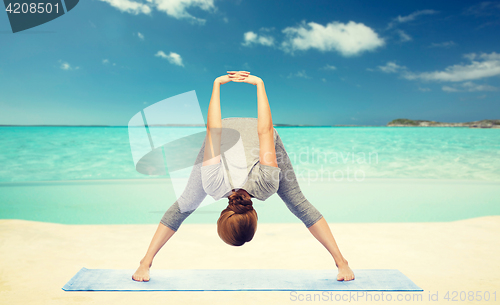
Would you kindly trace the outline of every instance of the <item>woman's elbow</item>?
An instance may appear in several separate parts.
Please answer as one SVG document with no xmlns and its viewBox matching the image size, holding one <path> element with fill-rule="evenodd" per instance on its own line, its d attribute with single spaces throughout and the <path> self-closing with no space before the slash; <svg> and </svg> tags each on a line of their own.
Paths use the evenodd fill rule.
<svg viewBox="0 0 500 305">
<path fill-rule="evenodd" d="M 258 134 L 259 136 L 266 135 L 272 132 L 273 130 L 273 126 L 271 125 L 267 126 L 259 127 L 258 130 Z"/>
<path fill-rule="evenodd" d="M 213 137 L 220 137 L 222 133 L 222 126 L 207 126 L 207 133 L 208 133 Z"/>
</svg>

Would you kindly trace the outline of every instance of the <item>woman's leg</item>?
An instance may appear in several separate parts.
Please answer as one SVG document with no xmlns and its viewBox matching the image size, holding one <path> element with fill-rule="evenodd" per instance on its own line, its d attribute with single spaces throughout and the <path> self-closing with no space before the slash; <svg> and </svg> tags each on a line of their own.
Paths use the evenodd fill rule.
<svg viewBox="0 0 500 305">
<path fill-rule="evenodd" d="M 149 270 L 152 265 L 153 258 L 161 248 L 171 237 L 175 232 L 175 231 L 168 227 L 160 223 L 153 237 L 146 254 L 143 259 L 140 260 L 140 265 L 134 274 L 132 275 L 132 279 L 136 281 L 149 281 Z"/>
<path fill-rule="evenodd" d="M 287 206 L 290 211 L 305 224 L 308 229 L 311 226 L 324 216 L 308 201 L 302 193 L 290 160 L 278 133 L 275 142 L 276 155 L 278 166 L 281 170 L 280 175 L 280 184 L 277 193 Z"/>
<path fill-rule="evenodd" d="M 152 264 L 153 259 L 158 252 L 177 230 L 184 220 L 194 211 L 195 207 L 199 206 L 206 196 L 201 180 L 201 168 L 203 160 L 205 143 L 203 143 L 192 170 L 186 187 L 183 193 L 180 197 L 165 213 L 161 220 L 144 257 L 140 260 L 140 265 L 136 271 L 132 276 L 132 279 L 138 281 L 149 281 L 149 270 Z M 194 209 L 185 212 L 181 212 L 179 205 L 179 201 L 180 201 L 184 211 L 187 206 L 194 207 Z"/>
<path fill-rule="evenodd" d="M 349 281 L 354 279 L 354 274 L 348 265 L 347 261 L 342 255 L 338 247 L 331 231 L 326 221 L 319 211 L 305 198 L 301 191 L 294 172 L 289 158 L 281 139 L 278 134 L 276 141 L 276 154 L 278 166 L 281 170 L 280 179 L 280 184 L 277 193 L 287 206 L 291 212 L 299 218 L 306 226 L 312 234 L 329 252 L 332 256 L 339 271 L 337 276 L 337 280 Z"/>
</svg>

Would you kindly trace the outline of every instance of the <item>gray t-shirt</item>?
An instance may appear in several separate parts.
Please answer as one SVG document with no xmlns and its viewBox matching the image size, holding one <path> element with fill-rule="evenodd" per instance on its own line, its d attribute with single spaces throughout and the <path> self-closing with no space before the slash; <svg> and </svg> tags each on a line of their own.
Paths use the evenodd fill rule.
<svg viewBox="0 0 500 305">
<path fill-rule="evenodd" d="M 276 131 L 275 146 L 278 165 L 280 169 L 281 180 L 277 193 L 292 213 L 303 222 L 306 227 L 310 227 L 322 218 L 322 214 L 306 199 L 300 188 L 289 157 L 286 151 L 283 143 L 278 133 Z M 182 195 L 170 207 L 164 214 L 161 220 L 161 223 L 176 232 L 185 219 L 200 205 L 207 195 L 202 185 L 201 172 L 205 144 L 204 142 L 199 152 L 194 165 L 187 185 Z M 253 141 L 258 143 L 258 136 L 254 136 L 255 129 L 250 129 L 253 125 L 249 124 L 249 120 L 253 120 L 257 123 L 257 118 L 233 118 L 222 120 L 222 127 L 241 125 L 239 130 L 247 130 L 251 135 L 250 140 L 245 141 L 247 144 Z M 186 207 L 186 206 L 195 208 L 186 210 L 180 206 Z M 221 151 L 224 151 L 221 147 Z"/>
<path fill-rule="evenodd" d="M 279 180 L 280 168 L 261 164 L 259 161 L 259 140 L 257 130 L 257 119 L 249 118 L 242 124 L 241 118 L 229 118 L 223 120 L 223 128 L 221 136 L 221 159 L 219 163 L 201 167 L 201 175 L 203 188 L 207 194 L 218 200 L 222 198 L 226 198 L 232 193 L 232 189 L 244 189 L 254 198 L 264 201 L 277 191 L 279 187 Z M 235 132 L 224 132 L 230 129 L 238 131 L 237 135 L 239 139 L 234 139 Z M 274 129 L 274 139 L 276 139 L 277 133 Z M 226 146 L 231 144 L 231 148 Z"/>
</svg>

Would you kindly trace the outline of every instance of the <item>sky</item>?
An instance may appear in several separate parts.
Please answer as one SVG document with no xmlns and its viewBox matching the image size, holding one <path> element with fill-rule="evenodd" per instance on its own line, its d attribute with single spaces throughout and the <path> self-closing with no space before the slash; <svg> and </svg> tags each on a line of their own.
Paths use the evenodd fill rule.
<svg viewBox="0 0 500 305">
<path fill-rule="evenodd" d="M 195 90 L 202 112 L 206 116 L 214 79 L 230 70 L 247 70 L 263 79 L 273 115 L 273 122 L 278 124 L 341 125 L 385 125 L 393 119 L 403 118 L 452 122 L 462 122 L 500 118 L 500 1 L 334 1 L 188 0 L 83 0 L 70 12 L 52 21 L 22 32 L 12 33 L 6 12 L 0 14 L 0 125 L 103 125 L 126 126 L 131 118 L 143 109 L 169 97 Z M 222 117 L 257 117 L 256 86 L 232 82 L 221 86 Z"/>
</svg>

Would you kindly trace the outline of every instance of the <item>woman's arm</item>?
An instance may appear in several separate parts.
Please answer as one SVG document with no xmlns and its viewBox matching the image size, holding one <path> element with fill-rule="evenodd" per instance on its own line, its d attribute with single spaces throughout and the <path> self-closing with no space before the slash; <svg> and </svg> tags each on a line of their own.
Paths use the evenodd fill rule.
<svg viewBox="0 0 500 305">
<path fill-rule="evenodd" d="M 271 111 L 265 89 L 264 82 L 259 78 L 256 85 L 257 89 L 258 109 L 258 131 L 259 135 L 271 133 L 273 132 L 273 127 Z"/>
<path fill-rule="evenodd" d="M 260 152 L 259 157 L 260 163 L 269 166 L 278 167 L 276 157 L 274 138 L 274 131 L 271 112 L 270 106 L 267 97 L 265 89 L 264 83 L 261 79 L 261 81 L 257 83 L 258 113 L 258 131 L 260 147 Z"/>
<path fill-rule="evenodd" d="M 203 166 L 220 163 L 220 139 L 222 123 L 221 120 L 220 95 L 220 88 L 221 82 L 218 77 L 213 83 L 213 87 L 212 94 L 208 110 L 207 119 L 207 135 L 206 133 L 207 144 L 208 144 L 204 152 Z"/>
<path fill-rule="evenodd" d="M 220 95 L 220 86 L 228 82 L 243 78 L 249 72 L 241 71 L 240 72 L 236 72 L 231 75 L 226 75 L 216 78 L 213 84 L 213 88 L 207 116 L 207 133 L 206 137 L 207 141 L 207 149 L 205 149 L 203 162 L 202 166 L 216 164 L 220 162 L 220 148 L 222 124 L 221 118 Z"/>
<path fill-rule="evenodd" d="M 257 89 L 258 111 L 258 131 L 260 148 L 259 155 L 259 162 L 262 164 L 275 167 L 278 167 L 276 157 L 274 138 L 274 131 L 270 106 L 268 100 L 263 80 L 260 78 L 252 75 L 248 75 L 242 79 L 235 81 L 249 83 L 255 85 Z"/>
</svg>

